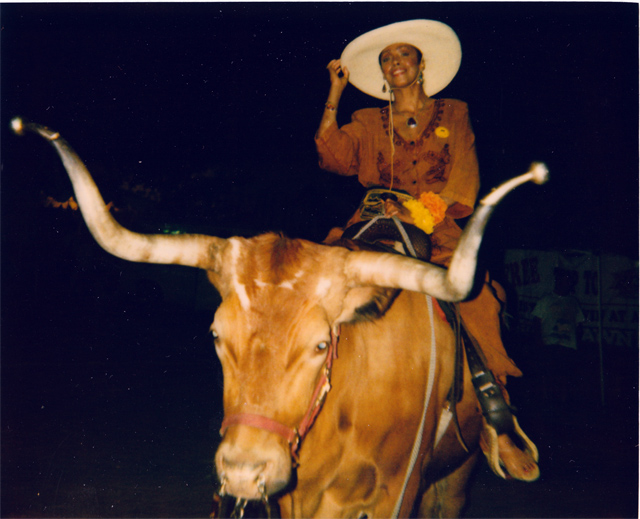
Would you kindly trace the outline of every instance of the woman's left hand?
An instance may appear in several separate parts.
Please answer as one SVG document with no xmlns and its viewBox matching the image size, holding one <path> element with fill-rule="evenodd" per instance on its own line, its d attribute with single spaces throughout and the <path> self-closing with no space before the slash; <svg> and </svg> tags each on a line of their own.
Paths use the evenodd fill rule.
<svg viewBox="0 0 640 519">
<path fill-rule="evenodd" d="M 409 210 L 396 200 L 387 199 L 384 203 L 385 212 L 385 216 L 396 216 L 403 222 L 410 224 L 414 223 L 413 219 Z"/>
</svg>

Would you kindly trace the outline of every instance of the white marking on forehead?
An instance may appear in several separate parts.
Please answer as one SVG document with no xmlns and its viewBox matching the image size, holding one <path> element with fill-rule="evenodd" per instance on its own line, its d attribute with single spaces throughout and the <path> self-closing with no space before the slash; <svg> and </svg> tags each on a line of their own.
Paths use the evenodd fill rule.
<svg viewBox="0 0 640 519">
<path fill-rule="evenodd" d="M 328 278 L 321 278 L 316 286 L 315 295 L 321 298 L 325 296 L 329 290 L 331 286 L 331 280 Z"/>
<path fill-rule="evenodd" d="M 231 267 L 231 277 L 233 286 L 242 306 L 243 310 L 248 311 L 250 308 L 250 301 L 244 285 L 239 282 L 236 268 L 238 260 L 240 256 L 240 249 L 241 245 L 237 239 L 232 238 L 228 239 L 231 244 L 231 258 L 232 262 Z"/>
<path fill-rule="evenodd" d="M 277 287 L 275 288 L 283 288 L 285 289 L 292 290 L 294 287 L 295 280 L 294 282 L 291 282 L 290 280 L 286 280 L 275 286 Z M 267 286 L 272 286 L 272 284 L 261 280 L 262 279 L 255 279 L 254 282 L 255 283 L 257 287 L 262 288 L 269 287 Z"/>
</svg>

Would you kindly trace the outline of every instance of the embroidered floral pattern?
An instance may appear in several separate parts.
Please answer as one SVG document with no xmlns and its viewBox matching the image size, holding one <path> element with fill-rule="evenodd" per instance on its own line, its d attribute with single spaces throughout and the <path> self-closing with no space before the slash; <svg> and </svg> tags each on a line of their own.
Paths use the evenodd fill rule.
<svg viewBox="0 0 640 519">
<path fill-rule="evenodd" d="M 425 173 L 421 175 L 421 180 L 427 184 L 446 182 L 448 172 L 447 167 L 451 160 L 449 144 L 445 143 L 440 151 L 431 150 L 420 153 L 420 148 L 427 146 L 426 140 L 437 132 L 449 134 L 449 130 L 440 124 L 443 116 L 445 103 L 443 99 L 437 99 L 434 103 L 430 121 L 420 135 L 415 141 L 407 141 L 394 129 L 394 142 L 396 153 L 393 168 L 394 175 L 393 183 L 391 179 L 390 152 L 383 153 L 380 149 L 377 153 L 376 163 L 379 174 L 379 182 L 383 185 L 392 185 L 398 188 L 407 190 L 411 193 L 415 188 L 416 181 L 410 182 L 414 177 L 409 178 L 406 173 L 412 170 L 417 163 L 421 163 L 428 168 Z M 389 118 L 389 107 L 380 108 L 381 120 L 385 134 L 389 136 L 390 123 Z"/>
<path fill-rule="evenodd" d="M 449 145 L 445 144 L 442 150 L 438 153 L 430 151 L 420 156 L 421 160 L 432 165 L 427 171 L 424 179 L 427 184 L 431 184 L 446 181 L 445 175 L 447 166 L 450 162 L 451 159 L 449 149 Z"/>
<path fill-rule="evenodd" d="M 420 146 L 423 144 L 424 140 L 428 139 L 435 130 L 440 127 L 439 125 L 444 109 L 444 100 L 442 99 L 435 100 L 431 119 L 419 137 L 414 143 L 415 145 Z M 382 122 L 386 135 L 389 135 L 389 129 L 390 125 L 389 120 L 389 107 L 380 108 L 380 111 Z M 402 146 L 406 148 L 412 147 L 410 143 L 404 140 L 405 139 L 394 130 L 394 144 L 397 146 Z"/>
<path fill-rule="evenodd" d="M 391 185 L 391 168 L 388 162 L 380 150 L 377 157 L 377 164 L 378 170 L 380 174 L 380 183 L 385 186 Z M 398 187 L 402 185 L 402 180 L 396 175 L 394 174 L 393 185 Z M 401 166 L 401 161 L 394 161 L 394 172 L 399 171 Z"/>
</svg>

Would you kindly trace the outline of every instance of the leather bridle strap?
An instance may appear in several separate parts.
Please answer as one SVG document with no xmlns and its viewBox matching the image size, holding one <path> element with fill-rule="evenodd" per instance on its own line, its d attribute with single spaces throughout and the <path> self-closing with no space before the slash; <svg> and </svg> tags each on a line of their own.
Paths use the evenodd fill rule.
<svg viewBox="0 0 640 519">
<path fill-rule="evenodd" d="M 327 394 L 331 388 L 330 379 L 333 360 L 337 358 L 337 350 L 339 335 L 339 328 L 331 332 L 331 340 L 324 365 L 322 374 L 316 386 L 307 410 L 299 425 L 293 428 L 265 416 L 249 413 L 243 413 L 235 414 L 225 417 L 221 426 L 220 433 L 222 437 L 229 427 L 235 425 L 244 425 L 268 431 L 277 434 L 286 440 L 289 445 L 294 466 L 299 463 L 298 450 L 301 442 L 311 428 L 322 407 Z"/>
<path fill-rule="evenodd" d="M 260 415 L 247 413 L 241 413 L 225 417 L 219 434 L 223 435 L 227 428 L 231 426 L 240 424 L 270 431 L 279 435 L 285 439 L 288 443 L 292 443 L 296 438 L 297 434 L 296 430 L 288 427 L 272 419 Z"/>
</svg>

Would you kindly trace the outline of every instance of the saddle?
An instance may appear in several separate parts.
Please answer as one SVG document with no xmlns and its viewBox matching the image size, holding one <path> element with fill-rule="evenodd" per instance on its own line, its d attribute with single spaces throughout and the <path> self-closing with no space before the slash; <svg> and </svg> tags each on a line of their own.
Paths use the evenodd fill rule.
<svg viewBox="0 0 640 519">
<path fill-rule="evenodd" d="M 431 241 L 428 235 L 416 226 L 401 222 L 397 217 L 377 217 L 371 220 L 358 222 L 346 228 L 342 235 L 342 239 L 348 239 L 365 243 L 378 249 L 387 252 L 399 253 L 415 257 L 424 261 L 429 261 L 431 257 Z"/>
</svg>

